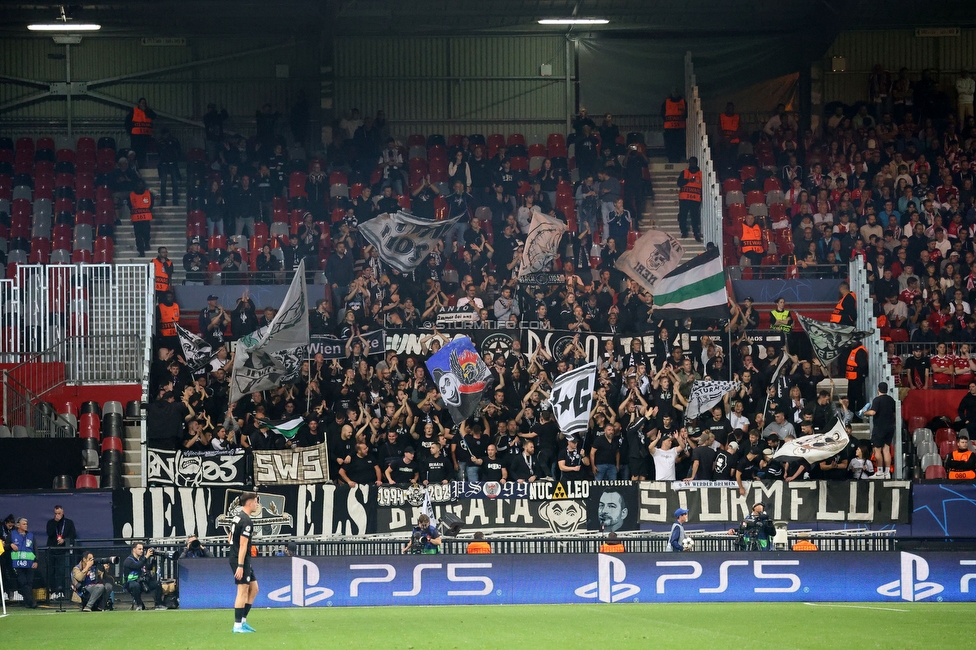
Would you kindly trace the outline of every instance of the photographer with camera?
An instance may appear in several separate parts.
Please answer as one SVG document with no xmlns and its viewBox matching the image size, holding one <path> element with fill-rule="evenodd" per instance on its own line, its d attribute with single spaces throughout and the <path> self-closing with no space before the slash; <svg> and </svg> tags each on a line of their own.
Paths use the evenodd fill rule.
<svg viewBox="0 0 976 650">
<path fill-rule="evenodd" d="M 213 554 L 201 543 L 197 536 L 191 534 L 187 539 L 186 547 L 182 555 L 185 558 L 213 558 Z"/>
<path fill-rule="evenodd" d="M 72 587 L 80 599 L 83 612 L 102 611 L 113 609 L 111 598 L 113 584 L 110 576 L 104 569 L 105 565 L 118 564 L 118 557 L 112 557 L 95 559 L 92 553 L 86 552 L 79 563 L 71 569 Z"/>
<path fill-rule="evenodd" d="M 730 534 L 737 534 L 740 550 L 751 551 L 765 551 L 772 550 L 771 540 L 775 533 L 775 528 L 767 513 L 762 502 L 757 502 L 753 507 L 752 511 L 740 525 L 737 533 L 735 529 L 729 530 Z"/>
<path fill-rule="evenodd" d="M 411 535 L 411 539 L 403 549 L 402 553 L 421 554 L 435 554 L 439 553 L 442 542 L 441 536 L 436 527 L 431 524 L 430 519 L 427 514 L 421 514 L 418 519 L 417 525 L 413 528 Z"/>
<path fill-rule="evenodd" d="M 146 609 L 142 600 L 142 592 L 153 592 L 155 609 L 160 610 L 168 609 L 163 605 L 162 585 L 153 570 L 156 564 L 155 551 L 151 548 L 147 550 L 142 542 L 134 542 L 131 547 L 132 551 L 130 556 L 125 559 L 122 565 L 122 572 L 125 583 L 125 588 L 133 598 L 133 608 L 138 611 Z"/>
</svg>

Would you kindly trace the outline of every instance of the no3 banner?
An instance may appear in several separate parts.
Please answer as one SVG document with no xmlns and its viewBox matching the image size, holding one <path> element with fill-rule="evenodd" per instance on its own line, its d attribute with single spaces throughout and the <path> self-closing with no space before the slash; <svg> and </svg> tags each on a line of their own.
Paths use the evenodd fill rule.
<svg viewBox="0 0 976 650">
<path fill-rule="evenodd" d="M 811 553 L 761 553 L 669 553 L 630 555 L 452 555 L 352 558 L 258 558 L 253 563 L 263 588 L 255 607 L 277 607 L 481 604 L 538 604 L 604 602 L 751 602 L 755 601 L 870 602 L 966 602 L 976 600 L 976 553 Z M 180 564 L 181 606 L 188 608 L 220 607 L 234 599 L 235 590 L 225 560 L 186 560 Z M 851 582 L 851 574 L 863 577 Z"/>
</svg>

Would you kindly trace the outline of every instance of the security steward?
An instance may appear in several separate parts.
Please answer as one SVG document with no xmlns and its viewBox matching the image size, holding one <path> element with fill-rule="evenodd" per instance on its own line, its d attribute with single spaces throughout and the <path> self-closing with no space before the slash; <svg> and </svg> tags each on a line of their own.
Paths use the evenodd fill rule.
<svg viewBox="0 0 976 650">
<path fill-rule="evenodd" d="M 830 322 L 845 325 L 856 326 L 857 313 L 856 302 L 856 295 L 850 289 L 850 285 L 846 282 L 842 282 L 839 287 L 840 298 L 829 319 Z"/>
<path fill-rule="evenodd" d="M 130 135 L 130 141 L 131 147 L 136 154 L 138 164 L 140 168 L 145 166 L 146 156 L 153 133 L 153 122 L 156 117 L 155 112 L 148 108 L 148 104 L 146 98 L 140 98 L 136 106 L 131 109 L 125 120 L 125 126 Z"/>
<path fill-rule="evenodd" d="M 153 259 L 154 284 L 157 300 L 161 300 L 166 292 L 171 289 L 171 280 L 173 273 L 174 266 L 172 261 L 168 257 L 168 251 L 166 247 L 159 247 L 157 251 L 157 257 Z"/>
<path fill-rule="evenodd" d="M 786 308 L 786 303 L 785 298 L 781 297 L 776 300 L 776 307 L 770 311 L 770 328 L 782 332 L 788 333 L 792 331 L 793 321 L 792 315 L 790 310 Z"/>
<path fill-rule="evenodd" d="M 957 436 L 957 449 L 948 454 L 945 460 L 945 469 L 950 480 L 972 480 L 976 479 L 976 455 L 969 448 L 969 437 L 964 434 Z"/>
<path fill-rule="evenodd" d="M 176 303 L 173 291 L 166 291 L 161 301 L 157 306 L 157 330 L 158 341 L 157 348 L 164 347 L 177 350 L 181 349 L 178 334 L 176 327 L 180 320 L 180 306 Z"/>
<path fill-rule="evenodd" d="M 678 91 L 677 87 L 673 87 L 670 96 L 663 102 L 661 110 L 661 116 L 664 122 L 663 131 L 666 153 L 669 162 L 674 163 L 679 162 L 684 158 L 686 144 L 685 140 L 687 113 L 687 105 L 685 100 Z"/>
<path fill-rule="evenodd" d="M 619 540 L 615 532 L 610 532 L 606 541 L 600 545 L 599 553 L 625 553 L 625 548 L 621 540 Z"/>
<path fill-rule="evenodd" d="M 696 157 L 692 156 L 688 160 L 689 166 L 679 174 L 677 181 L 679 189 L 679 201 L 678 224 L 683 238 L 688 237 L 689 222 L 697 242 L 702 242 L 701 229 L 702 174 Z"/>
<path fill-rule="evenodd" d="M 747 214 L 741 226 L 741 230 L 739 235 L 734 237 L 735 244 L 741 248 L 742 256 L 749 260 L 751 266 L 757 267 L 761 266 L 762 260 L 766 250 L 763 242 L 762 229 L 755 221 L 755 216 L 751 214 Z"/>
<path fill-rule="evenodd" d="M 154 201 L 152 194 L 142 179 L 137 181 L 135 189 L 129 195 L 130 218 L 133 225 L 137 250 L 140 258 L 145 256 L 145 251 L 149 249 L 151 232 L 152 212 Z"/>
<path fill-rule="evenodd" d="M 848 354 L 846 362 L 846 378 L 848 382 L 848 392 L 851 410 L 857 413 L 865 403 L 865 386 L 868 373 L 868 356 L 866 348 L 861 341 L 857 340 L 855 345 Z"/>
<path fill-rule="evenodd" d="M 724 154 L 724 160 L 726 165 L 733 166 L 738 157 L 738 152 L 740 141 L 740 117 L 735 111 L 733 102 L 728 102 L 725 109 L 725 112 L 719 115 L 720 145 L 721 150 Z"/>
</svg>

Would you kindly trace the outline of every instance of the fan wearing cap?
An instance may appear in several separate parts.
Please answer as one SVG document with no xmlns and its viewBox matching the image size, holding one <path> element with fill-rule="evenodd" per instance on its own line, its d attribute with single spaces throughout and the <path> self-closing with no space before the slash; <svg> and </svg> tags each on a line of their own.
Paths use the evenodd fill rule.
<svg viewBox="0 0 976 650">
<path fill-rule="evenodd" d="M 225 339 L 225 332 L 231 321 L 230 315 L 218 303 L 219 297 L 213 293 L 207 296 L 207 306 L 201 310 L 199 317 L 199 329 L 204 339 L 215 349 L 224 345 Z"/>
<path fill-rule="evenodd" d="M 689 511 L 683 508 L 677 508 L 674 513 L 675 521 L 672 526 L 667 551 L 678 552 L 684 551 L 684 541 L 686 537 L 683 524 L 687 523 Z"/>
</svg>

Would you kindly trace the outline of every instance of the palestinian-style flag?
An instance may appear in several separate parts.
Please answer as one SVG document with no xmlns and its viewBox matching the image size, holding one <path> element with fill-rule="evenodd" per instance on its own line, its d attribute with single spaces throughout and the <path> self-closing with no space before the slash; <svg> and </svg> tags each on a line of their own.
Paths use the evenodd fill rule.
<svg viewBox="0 0 976 650">
<path fill-rule="evenodd" d="M 288 419 L 276 421 L 267 420 L 265 422 L 273 432 L 278 434 L 289 440 L 293 440 L 301 428 L 305 423 L 304 417 L 299 416 Z"/>
<path fill-rule="evenodd" d="M 689 316 L 697 318 L 725 318 L 729 317 L 728 298 L 725 275 L 718 249 L 710 249 L 678 267 L 657 282 L 654 288 L 655 319 L 679 319 Z"/>
</svg>

